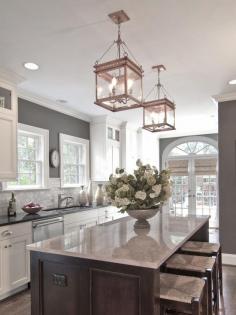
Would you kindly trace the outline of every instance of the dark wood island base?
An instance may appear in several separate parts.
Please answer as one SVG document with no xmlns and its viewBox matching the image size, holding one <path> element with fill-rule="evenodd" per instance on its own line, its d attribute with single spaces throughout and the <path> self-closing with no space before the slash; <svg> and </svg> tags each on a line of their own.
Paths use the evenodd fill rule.
<svg viewBox="0 0 236 315">
<path fill-rule="evenodd" d="M 198 226 L 185 237 L 176 245 L 170 248 L 165 244 L 160 244 L 160 242 L 165 243 L 160 234 L 156 240 L 160 252 L 154 253 L 152 247 L 149 253 L 149 261 L 147 261 L 147 248 L 142 249 L 144 250 L 143 264 L 139 255 L 135 264 L 129 256 L 126 260 L 122 257 L 118 259 L 117 255 L 111 255 L 111 261 L 104 261 L 109 259 L 104 256 L 98 259 L 79 257 L 78 253 L 86 250 L 82 247 L 87 245 L 88 237 L 84 238 L 80 246 L 75 250 L 74 244 L 66 245 L 66 236 L 60 238 L 58 243 L 50 239 L 51 253 L 48 247 L 48 243 L 44 246 L 48 249 L 43 251 L 43 246 L 34 250 L 31 244 L 31 271 L 32 315 L 160 315 L 160 304 L 157 298 L 160 291 L 159 280 L 160 282 L 160 270 L 161 266 L 173 253 L 177 251 L 184 242 L 188 240 L 208 241 L 208 219 L 204 219 L 200 220 Z M 67 252 L 70 254 L 56 253 L 59 244 L 62 245 L 62 241 L 64 247 L 68 247 Z M 94 242 L 93 237 L 94 228 L 90 228 L 86 233 L 90 233 L 90 242 Z M 153 237 L 152 240 L 145 239 L 145 247 L 150 243 L 153 247 Z M 130 220 L 123 219 L 123 224 L 127 224 Z M 102 246 L 97 252 L 97 257 L 99 250 L 103 251 L 105 247 Z M 117 229 L 113 223 L 114 234 Z M 127 253 L 127 245 L 123 245 L 125 249 Z M 100 236 L 95 231 L 95 235 L 99 238 Z M 100 229 L 96 228 L 98 233 L 101 233 Z M 109 228 L 109 226 L 103 226 L 103 228 Z M 108 243 L 103 245 L 108 247 Z M 120 264 L 119 259 L 122 259 Z"/>
</svg>

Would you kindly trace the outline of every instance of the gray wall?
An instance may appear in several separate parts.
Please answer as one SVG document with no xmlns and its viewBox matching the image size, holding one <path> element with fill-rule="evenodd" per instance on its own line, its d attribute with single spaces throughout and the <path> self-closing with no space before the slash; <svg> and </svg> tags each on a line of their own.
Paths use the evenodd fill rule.
<svg viewBox="0 0 236 315">
<path fill-rule="evenodd" d="M 226 101 L 228 102 L 219 103 L 218 109 L 219 133 L 219 199 L 220 221 L 220 238 L 224 253 L 236 254 L 236 101 Z"/>
<path fill-rule="evenodd" d="M 69 135 L 86 139 L 90 139 L 89 128 L 89 123 L 85 121 L 58 112 L 44 107 L 34 103 L 22 99 L 18 99 L 18 119 L 19 123 L 26 124 L 41 128 L 48 129 L 49 131 L 49 150 L 56 149 L 59 151 L 59 133 L 63 133 Z M 60 177 L 59 168 L 50 168 L 50 177 L 56 178 Z"/>
<path fill-rule="evenodd" d="M 177 140 L 181 138 L 187 138 L 185 137 L 175 137 L 171 138 L 164 138 L 160 139 L 159 143 L 159 147 L 160 169 L 162 166 L 162 156 L 165 149 L 168 145 Z M 218 141 L 218 134 L 206 134 L 202 135 L 194 135 L 196 136 L 200 136 L 207 137 L 216 141 Z M 191 137 L 193 136 L 188 136 Z"/>
</svg>

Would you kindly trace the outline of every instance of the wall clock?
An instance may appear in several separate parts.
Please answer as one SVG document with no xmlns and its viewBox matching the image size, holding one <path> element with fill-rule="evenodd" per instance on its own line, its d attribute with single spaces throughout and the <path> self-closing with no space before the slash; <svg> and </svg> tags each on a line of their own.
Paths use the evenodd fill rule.
<svg viewBox="0 0 236 315">
<path fill-rule="evenodd" d="M 52 150 L 50 153 L 50 164 L 53 168 L 57 168 L 59 167 L 60 159 L 59 152 L 56 150 Z"/>
</svg>

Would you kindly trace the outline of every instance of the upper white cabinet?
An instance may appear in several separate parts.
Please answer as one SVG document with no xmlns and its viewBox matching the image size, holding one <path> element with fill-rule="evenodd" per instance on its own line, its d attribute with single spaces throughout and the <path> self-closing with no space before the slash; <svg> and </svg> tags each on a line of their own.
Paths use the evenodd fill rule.
<svg viewBox="0 0 236 315">
<path fill-rule="evenodd" d="M 91 177 L 93 181 L 107 181 L 111 173 L 114 173 L 116 168 L 121 166 L 121 152 L 122 142 L 120 138 L 120 128 L 121 122 L 114 119 L 112 119 L 107 116 L 99 116 L 94 119 L 90 126 L 91 150 Z"/>
<path fill-rule="evenodd" d="M 17 144 L 16 146 L 17 140 L 16 136 L 17 128 L 17 119 L 18 111 L 16 90 L 16 86 L 10 82 L 0 79 L 0 142 L 1 146 L 0 165 L 0 180 L 11 180 L 16 179 L 17 175 L 17 165 L 16 160 Z"/>
</svg>

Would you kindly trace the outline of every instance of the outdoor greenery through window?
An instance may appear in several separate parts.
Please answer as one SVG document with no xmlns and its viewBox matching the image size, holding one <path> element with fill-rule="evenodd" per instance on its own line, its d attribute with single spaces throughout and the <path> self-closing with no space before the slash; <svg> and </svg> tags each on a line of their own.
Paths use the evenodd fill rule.
<svg viewBox="0 0 236 315">
<path fill-rule="evenodd" d="M 67 184 L 80 184 L 84 183 L 85 169 L 85 165 L 84 156 L 83 152 L 84 150 L 83 146 L 79 144 L 70 143 L 66 142 L 68 143 L 64 143 L 63 147 L 64 167 L 64 183 Z"/>
<path fill-rule="evenodd" d="M 61 171 L 62 187 L 75 187 L 77 186 L 86 185 L 88 178 L 88 166 L 89 162 L 88 158 L 89 152 L 89 141 L 84 139 L 79 138 L 63 134 L 61 134 L 60 137 L 61 166 Z"/>
<path fill-rule="evenodd" d="M 23 125 L 26 128 L 19 128 L 18 131 L 17 144 L 18 142 L 17 148 L 18 164 L 17 181 L 7 183 L 7 189 L 13 189 L 36 188 L 45 188 L 45 176 L 46 172 L 45 168 L 46 164 L 45 139 L 45 135 L 35 132 L 35 129 L 39 130 L 41 129 Z M 28 131 L 33 128 L 34 132 Z"/>
</svg>

